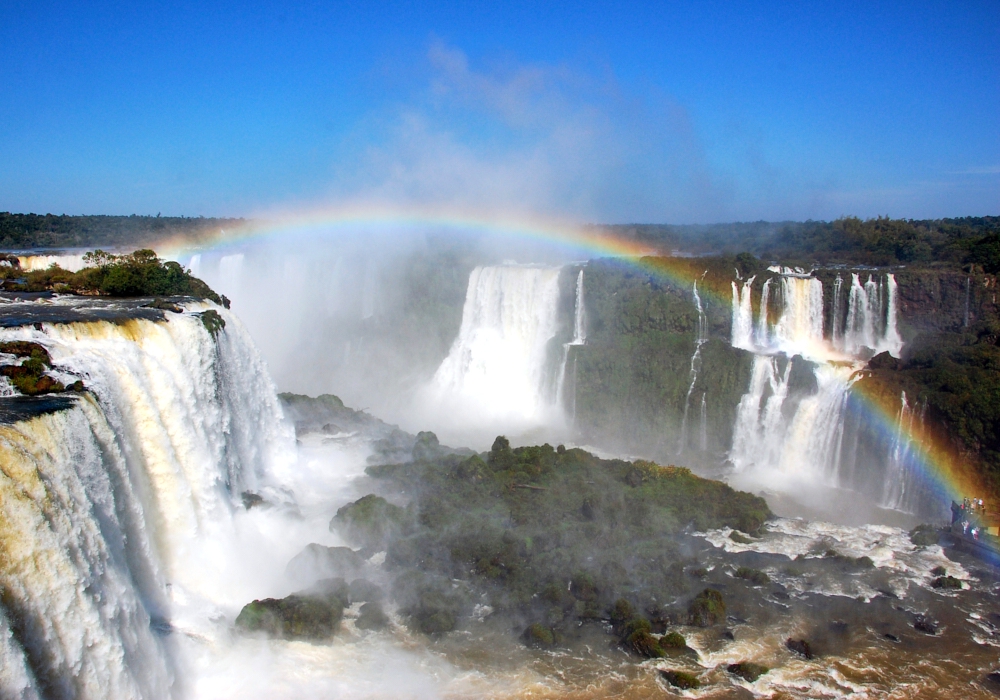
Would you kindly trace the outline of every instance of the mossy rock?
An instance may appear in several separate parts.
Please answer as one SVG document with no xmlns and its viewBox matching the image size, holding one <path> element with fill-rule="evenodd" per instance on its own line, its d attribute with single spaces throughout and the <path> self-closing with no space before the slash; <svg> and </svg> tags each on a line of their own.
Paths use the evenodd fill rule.
<svg viewBox="0 0 1000 700">
<path fill-rule="evenodd" d="M 824 559 L 831 560 L 845 567 L 868 569 L 874 568 L 874 562 L 869 556 L 862 556 L 857 558 L 842 554 L 834 550 L 830 549 L 824 553 Z"/>
<path fill-rule="evenodd" d="M 540 623 L 533 623 L 522 633 L 521 638 L 524 643 L 529 646 L 543 648 L 550 648 L 555 646 L 557 641 L 557 637 L 553 629 Z"/>
<path fill-rule="evenodd" d="M 615 603 L 610 612 L 610 620 L 612 624 L 613 631 L 617 634 L 621 633 L 627 623 L 635 617 L 635 612 L 633 606 L 625 598 L 620 598 Z"/>
<path fill-rule="evenodd" d="M 355 623 L 356 628 L 365 630 L 378 631 L 386 629 L 390 626 L 390 619 L 385 613 L 380 603 L 375 601 L 364 602 L 359 611 L 359 616 Z"/>
<path fill-rule="evenodd" d="M 225 328 L 226 322 L 217 311 L 211 309 L 197 314 L 200 318 L 204 326 L 213 338 L 217 338 L 218 334 Z"/>
<path fill-rule="evenodd" d="M 738 530 L 734 530 L 729 534 L 729 539 L 737 543 L 742 544 L 750 544 L 754 542 L 754 540 L 744 535 Z"/>
<path fill-rule="evenodd" d="M 701 682 L 695 675 L 684 671 L 665 669 L 659 669 L 660 675 L 672 686 L 680 689 L 687 690 L 697 689 L 701 687 Z"/>
<path fill-rule="evenodd" d="M 305 640 L 320 641 L 330 639 L 333 635 L 342 618 L 343 606 L 331 601 L 309 596 L 295 594 L 282 599 L 270 599 L 256 600 L 244 607 L 235 621 L 237 627 L 250 632 L 263 632 L 272 637 L 293 640 Z"/>
<path fill-rule="evenodd" d="M 686 640 L 683 635 L 675 631 L 673 631 L 662 636 L 659 641 L 661 647 L 665 649 L 683 649 L 687 647 Z"/>
<path fill-rule="evenodd" d="M 706 588 L 693 599 L 689 606 L 688 612 L 691 626 L 707 627 L 724 622 L 726 617 L 726 607 L 721 592 L 714 589 Z"/>
<path fill-rule="evenodd" d="M 770 582 L 770 578 L 767 573 L 753 568 L 740 566 L 735 572 L 735 577 L 749 582 L 756 586 L 763 586 Z"/>
<path fill-rule="evenodd" d="M 660 645 L 659 640 L 648 631 L 644 629 L 637 629 L 626 636 L 623 641 L 623 645 L 627 650 L 645 658 L 663 658 L 664 652 Z"/>
<path fill-rule="evenodd" d="M 339 509 L 330 524 L 330 529 L 341 532 L 351 540 L 370 550 L 383 548 L 391 538 L 400 534 L 404 531 L 409 520 L 408 514 L 404 509 L 390 503 L 380 496 L 370 494 Z"/>
<path fill-rule="evenodd" d="M 955 590 L 960 590 L 963 588 L 961 580 L 949 575 L 945 576 L 940 576 L 934 579 L 931 585 L 934 589 Z"/>
<path fill-rule="evenodd" d="M 732 674 L 737 676 L 750 683 L 755 682 L 760 676 L 769 672 L 769 668 L 760 664 L 749 662 L 739 662 L 727 665 L 727 671 Z"/>
</svg>

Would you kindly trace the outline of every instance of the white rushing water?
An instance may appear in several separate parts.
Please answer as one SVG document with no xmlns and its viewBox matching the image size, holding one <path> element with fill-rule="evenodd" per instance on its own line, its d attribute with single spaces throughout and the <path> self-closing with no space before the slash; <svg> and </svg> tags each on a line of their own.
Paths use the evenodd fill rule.
<svg viewBox="0 0 1000 700">
<path fill-rule="evenodd" d="M 559 361 L 551 355 L 551 342 L 559 331 L 559 267 L 502 265 L 476 268 L 470 276 L 459 335 L 434 376 L 426 397 L 435 410 L 448 413 L 459 427 L 488 426 L 492 429 L 523 429 L 560 420 L 562 409 L 558 401 Z"/>
<path fill-rule="evenodd" d="M 0 450 L 3 454 L 0 576 L 7 620 L 0 631 L 4 669 L 26 669 L 24 673 L 6 670 L 0 676 L 3 697 L 162 698 L 182 692 L 172 640 L 155 629 L 193 630 L 206 623 L 203 606 L 249 593 L 239 580 L 247 573 L 226 567 L 238 536 L 234 517 L 241 490 L 266 488 L 269 474 L 280 473 L 294 455 L 294 437 L 284 422 L 271 380 L 237 318 L 218 308 L 227 327 L 215 341 L 195 314 L 171 315 L 170 321 L 94 322 L 21 327 L 0 332 L 4 340 L 26 340 L 44 344 L 61 374 L 83 380 L 92 393 L 82 396 L 71 409 L 0 427 Z"/>
<path fill-rule="evenodd" d="M 826 332 L 823 282 L 801 271 L 777 270 L 781 275 L 767 279 L 761 287 L 756 325 L 753 321 L 752 278 L 739 287 L 733 282 L 733 345 L 754 352 L 749 388 L 738 404 L 730 456 L 737 480 L 791 492 L 820 485 L 835 487 L 849 486 L 841 467 L 848 399 L 855 372 L 871 354 L 886 351 L 897 357 L 903 344 L 897 328 L 897 286 L 893 274 L 870 275 L 863 284 L 858 274 L 852 274 L 845 307 L 843 301 L 843 278 L 838 275 L 834 282 L 829 337 Z M 888 491 L 881 501 L 890 507 L 904 509 L 914 504 Z M 772 323 L 769 310 L 775 285 L 780 285 L 780 309 Z M 793 387 L 793 372 L 800 377 Z"/>
</svg>

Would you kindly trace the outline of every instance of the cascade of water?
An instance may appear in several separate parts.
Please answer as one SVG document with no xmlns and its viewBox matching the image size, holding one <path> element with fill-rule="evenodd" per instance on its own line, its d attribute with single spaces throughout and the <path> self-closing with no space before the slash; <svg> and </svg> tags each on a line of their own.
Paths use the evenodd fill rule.
<svg viewBox="0 0 1000 700">
<path fill-rule="evenodd" d="M 557 400 L 558 376 L 553 383 L 549 366 L 549 344 L 558 332 L 559 268 L 532 266 L 503 265 L 477 268 L 471 273 L 459 334 L 446 358 L 435 373 L 430 386 L 433 399 L 440 404 L 462 409 L 465 416 L 471 420 L 491 419 L 500 421 L 535 422 L 560 412 Z"/>
<path fill-rule="evenodd" d="M 772 279 L 768 278 L 764 283 L 762 290 L 756 330 L 756 344 L 760 347 L 768 347 L 771 341 L 769 329 L 768 307 L 770 298 L 770 291 Z"/>
<path fill-rule="evenodd" d="M 6 530 L 0 538 L 0 586 L 6 591 L 3 614 L 16 623 L 0 645 L 4 665 L 21 655 L 31 673 L 16 681 L 29 690 L 8 693 L 8 675 L 0 672 L 0 696 L 31 697 L 32 674 L 44 679 L 44 697 L 170 697 L 173 674 L 160 637 L 151 632 L 151 622 L 184 628 L 184 601 L 219 600 L 245 594 L 238 581 L 226 580 L 217 563 L 231 551 L 234 504 L 244 489 L 258 489 L 269 474 L 287 468 L 286 458 L 294 456 L 294 436 L 283 420 L 273 384 L 238 318 L 214 305 L 191 304 L 188 311 L 212 308 L 224 318 L 226 326 L 214 339 L 195 314 L 177 314 L 162 322 L 135 320 L 120 324 L 96 322 L 0 330 L 3 340 L 28 340 L 46 346 L 58 371 L 83 379 L 90 391 L 70 409 L 0 428 L 0 452 L 6 468 L 0 478 L 0 505 Z"/>
<path fill-rule="evenodd" d="M 584 298 L 584 270 L 580 269 L 577 277 L 574 310 L 574 334 L 570 345 L 584 345 L 586 341 L 586 312 Z"/>
<path fill-rule="evenodd" d="M 913 436 L 913 427 L 914 413 L 908 403 L 905 391 L 903 391 L 900 398 L 901 404 L 897 419 L 896 433 L 890 446 L 881 504 L 888 508 L 906 511 L 913 501 L 913 477 L 910 458 L 914 444 Z"/>
<path fill-rule="evenodd" d="M 970 307 L 971 285 L 971 277 L 967 277 L 965 288 L 965 298 L 963 318 L 963 327 L 967 328 L 969 326 L 970 316 Z"/>
<path fill-rule="evenodd" d="M 701 451 L 704 452 L 708 450 L 707 413 L 707 409 L 706 400 L 707 392 L 702 393 L 700 412 L 700 435 L 699 446 Z"/>
<path fill-rule="evenodd" d="M 781 408 L 787 393 L 791 363 L 787 363 L 783 373 L 779 373 L 776 357 L 765 355 L 754 355 L 749 388 L 738 404 L 731 453 L 731 459 L 736 470 L 740 472 L 750 470 L 756 463 L 772 463 L 775 449 L 780 447 L 784 427 L 781 418 Z"/>
<path fill-rule="evenodd" d="M 841 291 L 842 293 L 843 281 L 842 275 L 838 274 L 835 279 L 834 285 L 831 327 L 831 340 L 834 347 L 843 350 L 843 343 L 844 327 L 840 320 L 843 313 Z"/>
<path fill-rule="evenodd" d="M 736 282 L 732 282 L 733 302 L 732 333 L 731 344 L 735 347 L 746 349 L 753 349 L 752 337 L 753 329 L 753 322 L 751 300 L 752 284 L 756 277 L 751 277 L 743 283 L 741 291 Z"/>
<path fill-rule="evenodd" d="M 789 352 L 808 352 L 823 342 L 823 288 L 820 279 L 786 276 L 781 279 L 783 309 L 773 332 L 778 347 Z"/>
<path fill-rule="evenodd" d="M 893 273 L 888 273 L 886 277 L 887 301 L 887 308 L 885 320 L 885 333 L 877 348 L 879 352 L 887 351 L 894 357 L 898 358 L 903 345 L 902 339 L 899 334 L 897 325 L 898 317 L 897 284 Z"/>
<path fill-rule="evenodd" d="M 567 376 L 567 369 L 571 346 L 586 345 L 586 315 L 584 297 L 584 273 L 582 267 L 577 276 L 575 291 L 573 333 L 573 337 L 570 342 L 563 345 L 561 361 L 558 372 L 556 396 L 556 402 L 558 406 L 566 407 L 565 389 Z M 571 417 L 575 418 L 575 395 L 573 396 L 574 406 Z"/>
<path fill-rule="evenodd" d="M 697 314 L 697 331 L 695 339 L 695 347 L 691 358 L 689 375 L 690 379 L 689 387 L 685 397 L 684 407 L 677 454 L 682 454 L 686 446 L 687 440 L 687 428 L 690 399 L 696 383 L 701 364 L 700 359 L 701 348 L 707 340 L 707 320 L 697 288 L 697 280 L 693 284 L 693 300 Z"/>
</svg>

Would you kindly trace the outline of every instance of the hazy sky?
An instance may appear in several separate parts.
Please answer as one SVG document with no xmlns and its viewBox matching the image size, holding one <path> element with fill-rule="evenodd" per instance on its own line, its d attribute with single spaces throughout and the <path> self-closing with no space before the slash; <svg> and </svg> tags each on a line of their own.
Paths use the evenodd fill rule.
<svg viewBox="0 0 1000 700">
<path fill-rule="evenodd" d="M 359 200 L 539 211 L 590 221 L 708 222 L 729 220 L 831 218 L 844 214 L 922 217 L 1000 214 L 1000 2 L 860 3 L 397 2 L 230 3 L 57 3 L 0 1 L 0 210 L 66 213 L 245 215 Z"/>
</svg>

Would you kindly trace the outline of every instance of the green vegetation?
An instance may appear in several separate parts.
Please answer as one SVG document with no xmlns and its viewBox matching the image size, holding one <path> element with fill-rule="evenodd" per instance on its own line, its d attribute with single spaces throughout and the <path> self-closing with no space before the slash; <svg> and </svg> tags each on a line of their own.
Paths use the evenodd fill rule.
<svg viewBox="0 0 1000 700">
<path fill-rule="evenodd" d="M 883 217 L 864 220 L 854 217 L 847 217 L 828 222 L 818 221 L 792 222 L 757 222 L 680 226 L 640 224 L 596 227 L 659 247 L 663 251 L 676 250 L 698 254 L 732 254 L 748 251 L 765 260 L 806 263 L 833 263 L 877 265 L 942 262 L 981 265 L 987 272 L 1000 270 L 1000 216 L 930 220 L 908 220 Z"/>
<path fill-rule="evenodd" d="M 751 568 L 742 566 L 737 568 L 734 574 L 736 578 L 745 580 L 756 586 L 760 586 L 765 585 L 770 582 L 770 578 L 765 572 Z"/>
<path fill-rule="evenodd" d="M 664 679 L 672 686 L 682 689 L 697 689 L 701 687 L 699 679 L 693 674 L 684 671 L 664 669 L 660 669 L 659 672 Z"/>
<path fill-rule="evenodd" d="M 0 375 L 7 376 L 11 383 L 20 393 L 28 396 L 66 391 L 81 391 L 85 388 L 83 382 L 78 380 L 67 387 L 46 374 L 46 370 L 51 369 L 51 359 L 46 349 L 39 344 L 25 341 L 0 342 L 0 353 L 8 354 L 23 358 L 20 364 L 11 364 L 0 367 Z"/>
<path fill-rule="evenodd" d="M 732 674 L 737 676 L 750 683 L 755 682 L 760 676 L 769 672 L 769 668 L 760 664 L 746 661 L 727 665 L 727 671 Z"/>
<path fill-rule="evenodd" d="M 947 576 L 939 576 L 932 581 L 932 587 L 936 589 L 953 590 L 960 590 L 963 588 L 961 580 L 949 575 Z"/>
<path fill-rule="evenodd" d="M 689 620 L 691 625 L 705 627 L 721 624 L 726 618 L 726 607 L 721 593 L 713 589 L 703 589 L 692 601 L 689 607 Z"/>
<path fill-rule="evenodd" d="M 332 637 L 341 621 L 344 609 L 350 601 L 348 586 L 342 579 L 329 579 L 318 583 L 310 590 L 291 595 L 282 599 L 272 599 L 256 600 L 244 607 L 235 621 L 237 628 L 250 632 L 262 632 L 272 637 L 296 640 L 323 641 Z"/>
<path fill-rule="evenodd" d="M 0 267 L 0 275 L 5 290 L 31 292 L 52 291 L 61 293 L 121 297 L 144 296 L 189 296 L 208 299 L 228 307 L 228 300 L 218 295 L 202 281 L 192 276 L 176 262 L 160 260 L 152 250 L 142 249 L 126 255 L 114 255 L 98 249 L 83 256 L 87 267 L 75 273 L 59 268 L 56 264 L 45 270 L 23 272 L 15 267 Z"/>
<path fill-rule="evenodd" d="M 126 248 L 144 244 L 149 245 L 160 242 L 169 237 L 179 236 L 194 241 L 216 234 L 222 229 L 234 229 L 246 223 L 244 219 L 233 219 L 190 217 L 133 216 L 80 216 L 0 213 L 0 247 L 11 249 L 86 247 L 100 246 Z"/>
<path fill-rule="evenodd" d="M 689 470 L 641 461 L 603 460 L 582 450 L 539 446 L 512 448 L 506 438 L 498 437 L 489 453 L 467 457 L 450 453 L 433 460 L 369 467 L 366 472 L 383 484 L 387 497 L 393 492 L 411 499 L 404 509 L 373 493 L 340 509 L 330 526 L 367 551 L 386 550 L 386 565 L 398 574 L 392 592 L 410 626 L 431 635 L 457 628 L 475 601 L 485 601 L 497 611 L 529 622 L 525 640 L 532 644 L 548 645 L 547 629 L 557 644 L 560 630 L 581 621 L 613 618 L 623 646 L 641 655 L 660 655 L 664 652 L 648 621 L 631 608 L 656 609 L 656 601 L 688 594 L 692 579 L 684 574 L 686 564 L 673 537 L 687 526 L 700 529 L 728 526 L 755 533 L 771 514 L 763 499 L 693 475 Z M 710 625 L 724 618 L 724 606 L 717 591 L 698 618 Z"/>
</svg>

